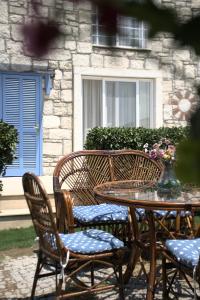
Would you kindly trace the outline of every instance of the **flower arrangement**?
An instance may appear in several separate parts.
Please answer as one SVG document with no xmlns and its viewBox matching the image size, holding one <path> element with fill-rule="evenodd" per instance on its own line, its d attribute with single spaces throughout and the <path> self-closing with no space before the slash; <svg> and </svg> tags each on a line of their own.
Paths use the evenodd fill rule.
<svg viewBox="0 0 200 300">
<path fill-rule="evenodd" d="M 174 160 L 175 162 L 175 156 L 176 148 L 171 142 L 171 141 L 165 138 L 162 139 L 162 140 L 152 146 L 152 149 L 149 149 L 149 146 L 147 142 L 143 147 L 145 152 L 148 153 L 149 153 L 149 157 L 152 159 L 157 160 L 161 159 L 162 160 L 165 162 L 172 163 Z"/>
</svg>

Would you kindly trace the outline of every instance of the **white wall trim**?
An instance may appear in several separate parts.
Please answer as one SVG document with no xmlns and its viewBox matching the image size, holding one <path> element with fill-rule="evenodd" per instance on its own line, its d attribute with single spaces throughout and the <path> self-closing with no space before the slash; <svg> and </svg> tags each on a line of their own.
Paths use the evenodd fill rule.
<svg viewBox="0 0 200 300">
<path fill-rule="evenodd" d="M 83 117 L 82 111 L 83 107 L 82 94 L 82 78 L 93 77 L 109 77 L 116 78 L 139 79 L 154 79 L 155 86 L 154 91 L 154 95 L 155 127 L 157 128 L 163 125 L 162 97 L 162 71 L 156 70 L 126 70 L 106 68 L 78 67 L 74 67 L 74 114 L 73 147 L 73 151 L 82 150 L 83 148 L 83 143 L 82 139 L 83 135 Z"/>
</svg>

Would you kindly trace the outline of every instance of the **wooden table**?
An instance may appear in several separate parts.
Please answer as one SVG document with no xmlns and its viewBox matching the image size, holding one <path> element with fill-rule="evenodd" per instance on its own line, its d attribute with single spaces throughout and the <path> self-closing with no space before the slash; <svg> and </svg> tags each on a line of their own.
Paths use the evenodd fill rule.
<svg viewBox="0 0 200 300">
<path fill-rule="evenodd" d="M 157 189 L 155 182 L 143 181 L 116 181 L 99 185 L 94 188 L 94 192 L 96 199 L 100 201 L 129 206 L 133 224 L 133 234 L 136 247 L 134 247 L 132 255 L 129 262 L 130 268 L 126 268 L 129 270 L 129 274 L 126 274 L 125 280 L 130 277 L 139 255 L 143 246 L 141 235 L 138 226 L 138 221 L 135 212 L 136 208 L 144 208 L 146 212 L 146 219 L 148 223 L 148 229 L 150 256 L 150 269 L 148 277 L 148 282 L 146 299 L 153 299 L 154 295 L 156 279 L 156 257 L 158 249 L 157 244 L 155 220 L 155 210 L 164 210 L 171 211 L 176 210 L 178 215 L 182 211 L 189 211 L 193 214 L 195 210 L 200 210 L 200 189 L 194 188 L 186 188 L 181 191 L 167 194 L 165 193 L 160 193 Z M 176 236 L 172 234 L 169 238 L 176 238 Z"/>
</svg>

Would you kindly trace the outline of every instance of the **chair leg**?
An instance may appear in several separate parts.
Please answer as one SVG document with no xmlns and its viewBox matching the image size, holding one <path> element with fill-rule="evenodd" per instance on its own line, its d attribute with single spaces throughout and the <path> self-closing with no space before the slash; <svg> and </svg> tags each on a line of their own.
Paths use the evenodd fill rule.
<svg viewBox="0 0 200 300">
<path fill-rule="evenodd" d="M 124 292 L 124 285 L 123 278 L 122 267 L 120 264 L 119 268 L 119 272 L 118 270 L 119 274 L 119 280 L 118 278 L 119 282 L 119 298 L 120 300 L 124 300 L 125 299 Z"/>
<path fill-rule="evenodd" d="M 162 273 L 163 289 L 163 299 L 167 299 L 168 297 L 167 288 L 166 284 L 167 286 L 167 281 L 166 266 L 166 257 L 163 256 L 162 259 Z"/>
<path fill-rule="evenodd" d="M 34 278 L 33 284 L 32 287 L 31 296 L 31 300 L 35 299 L 34 298 L 36 287 L 39 276 L 40 271 L 41 269 L 42 259 L 42 255 L 39 251 L 38 255 L 38 259 L 35 273 Z"/>
</svg>

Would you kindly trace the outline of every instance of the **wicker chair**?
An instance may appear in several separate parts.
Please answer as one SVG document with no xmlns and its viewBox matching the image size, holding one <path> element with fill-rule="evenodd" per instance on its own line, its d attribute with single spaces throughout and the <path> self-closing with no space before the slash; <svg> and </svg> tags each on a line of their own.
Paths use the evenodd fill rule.
<svg viewBox="0 0 200 300">
<path fill-rule="evenodd" d="M 196 281 L 200 286 L 200 238 L 192 238 L 194 239 L 170 240 L 166 240 L 166 250 L 162 252 L 163 257 L 162 262 L 163 284 L 163 299 L 172 299 L 169 296 L 170 290 L 173 294 L 173 284 L 177 275 L 181 275 L 181 278 L 184 278 L 194 295 L 194 299 L 197 300 L 196 287 Z M 170 272 L 167 272 L 168 269 L 174 269 L 174 271 L 170 270 Z M 178 293 L 180 296 L 180 289 Z M 193 282 L 192 285 L 191 278 Z M 190 278 L 189 280 L 188 275 Z"/>
<path fill-rule="evenodd" d="M 96 185 L 109 181 L 126 180 L 146 180 L 157 181 L 161 174 L 162 166 L 156 162 L 149 159 L 149 156 L 142 151 L 132 150 L 118 150 L 114 151 L 94 150 L 84 150 L 86 151 L 74 152 L 62 158 L 57 164 L 54 171 L 54 177 L 53 184 L 56 206 L 57 223 L 61 232 L 73 232 L 75 227 L 85 228 L 88 227 L 96 227 L 101 229 L 105 229 L 117 236 L 125 242 L 130 242 L 132 238 L 131 228 L 128 219 L 128 212 L 127 208 L 110 204 L 100 204 L 94 197 L 93 190 Z M 62 206 L 65 198 L 68 203 L 67 215 L 64 215 Z M 94 218 L 87 218 L 94 215 Z"/>
<path fill-rule="evenodd" d="M 32 288 L 31 299 L 33 299 L 38 279 L 47 276 L 54 275 L 56 286 L 56 299 L 69 298 L 83 294 L 95 292 L 101 292 L 109 289 L 113 289 L 115 286 L 119 286 L 119 299 L 124 299 L 122 272 L 122 266 L 127 255 L 127 248 L 124 247 L 124 243 L 110 234 L 101 230 L 91 229 L 70 234 L 59 234 L 57 228 L 52 211 L 49 198 L 37 176 L 26 172 L 23 176 L 23 183 L 24 193 L 30 212 L 36 233 L 39 237 L 39 241 L 38 260 Z M 109 268 L 108 271 L 113 270 L 107 277 L 104 271 L 102 280 L 99 280 L 100 273 L 98 273 L 98 281 L 95 281 L 96 267 L 98 264 L 98 272 L 100 268 Z M 89 272 L 90 284 L 86 283 L 79 274 L 85 269 Z M 77 289 L 73 292 L 65 288 L 65 283 L 69 283 L 69 279 L 72 280 Z M 115 284 L 107 282 L 114 273 L 117 279 Z M 44 266 L 52 270 L 45 273 L 41 272 Z"/>
</svg>

